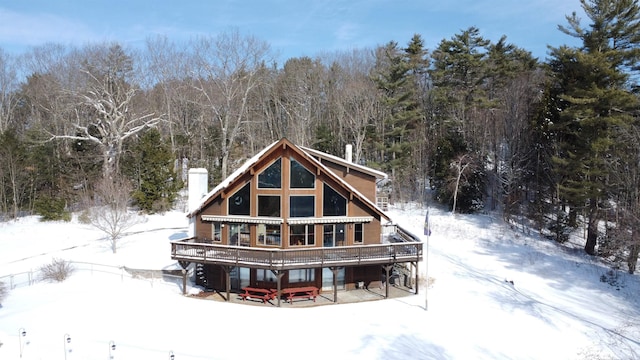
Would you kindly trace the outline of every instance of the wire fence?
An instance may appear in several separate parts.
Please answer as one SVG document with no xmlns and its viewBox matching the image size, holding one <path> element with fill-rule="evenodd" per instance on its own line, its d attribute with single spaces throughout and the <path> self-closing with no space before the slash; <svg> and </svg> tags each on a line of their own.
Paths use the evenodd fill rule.
<svg viewBox="0 0 640 360">
<path fill-rule="evenodd" d="M 184 293 L 185 290 L 184 277 L 190 275 L 180 270 L 159 270 L 137 269 L 124 266 L 119 266 L 100 264 L 95 263 L 70 261 L 69 263 L 74 271 L 88 272 L 92 275 L 97 274 L 105 274 L 115 276 L 119 276 L 122 282 L 126 279 L 137 279 L 149 282 L 152 287 L 156 284 L 175 286 L 177 285 Z M 21 287 L 31 286 L 38 282 L 43 280 L 39 270 L 33 270 L 0 276 L 0 283 L 4 283 L 7 289 L 12 290 Z"/>
</svg>

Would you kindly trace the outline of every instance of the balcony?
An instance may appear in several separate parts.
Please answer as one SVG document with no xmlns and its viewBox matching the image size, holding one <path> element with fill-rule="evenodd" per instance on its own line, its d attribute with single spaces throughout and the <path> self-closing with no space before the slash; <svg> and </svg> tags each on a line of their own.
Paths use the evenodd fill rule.
<svg viewBox="0 0 640 360">
<path fill-rule="evenodd" d="M 406 262 L 418 262 L 422 260 L 423 254 L 423 243 L 414 236 L 400 228 L 396 228 L 395 231 L 387 234 L 382 244 L 332 247 L 317 247 L 301 249 L 273 249 L 218 245 L 200 242 L 194 238 L 171 242 L 171 253 L 172 259 L 185 262 L 245 267 L 274 270 L 284 270 L 306 268 L 321 268 L 339 266 L 352 266 L 401 263 Z"/>
</svg>

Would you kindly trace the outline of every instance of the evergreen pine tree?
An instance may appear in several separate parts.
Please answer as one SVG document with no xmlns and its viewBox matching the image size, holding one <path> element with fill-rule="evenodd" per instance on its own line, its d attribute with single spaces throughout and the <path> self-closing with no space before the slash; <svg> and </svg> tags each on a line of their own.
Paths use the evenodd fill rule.
<svg viewBox="0 0 640 360">
<path fill-rule="evenodd" d="M 598 226 L 602 217 L 601 206 L 609 198 L 608 163 L 616 158 L 614 129 L 630 125 L 632 110 L 637 108 L 637 98 L 630 90 L 634 85 L 629 82 L 631 73 L 637 66 L 640 55 L 640 9 L 636 0 L 581 0 L 582 7 L 591 21 L 589 28 L 582 27 L 576 14 L 567 17 L 568 27 L 561 26 L 560 30 L 583 41 L 582 48 L 572 48 L 565 46 L 552 49 L 550 67 L 557 80 L 553 105 L 560 110 L 553 122 L 558 142 L 558 152 L 555 169 L 561 179 L 559 186 L 561 194 L 575 209 L 583 211 L 587 220 L 587 238 L 584 251 L 594 256 L 599 233 Z"/>
<path fill-rule="evenodd" d="M 434 169 L 434 184 L 438 189 L 439 200 L 453 205 L 454 191 L 448 184 L 458 176 L 453 172 L 455 160 L 463 156 L 469 160 L 479 161 L 483 143 L 486 137 L 484 125 L 477 121 L 477 116 L 487 101 L 483 84 L 487 76 L 486 65 L 486 47 L 491 43 L 481 36 L 477 28 L 472 27 L 446 40 L 442 40 L 433 53 L 433 65 L 430 73 L 434 88 L 433 95 L 435 104 L 434 115 L 439 140 L 433 163 Z M 472 211 L 474 206 L 481 204 L 484 175 L 484 167 L 478 163 L 474 172 L 462 186 L 458 188 L 458 209 L 465 212 Z"/>
<path fill-rule="evenodd" d="M 152 128 L 143 134 L 137 143 L 132 146 L 123 166 L 127 175 L 132 179 L 135 187 L 132 197 L 138 206 L 143 210 L 150 213 L 166 211 L 172 206 L 177 196 L 178 191 L 181 185 L 174 170 L 174 159 L 170 151 L 169 145 L 163 141 L 158 130 Z"/>
<path fill-rule="evenodd" d="M 381 93 L 384 115 L 383 127 L 380 135 L 379 156 L 380 167 L 391 174 L 394 192 L 398 200 L 403 199 L 403 192 L 411 181 L 411 163 L 415 141 L 411 135 L 417 126 L 420 118 L 419 109 L 415 96 L 415 83 L 411 81 L 410 72 L 411 68 L 407 59 L 407 54 L 400 48 L 396 42 L 390 42 L 382 50 L 380 54 L 382 58 L 378 58 L 378 71 L 375 76 L 375 80 Z"/>
</svg>

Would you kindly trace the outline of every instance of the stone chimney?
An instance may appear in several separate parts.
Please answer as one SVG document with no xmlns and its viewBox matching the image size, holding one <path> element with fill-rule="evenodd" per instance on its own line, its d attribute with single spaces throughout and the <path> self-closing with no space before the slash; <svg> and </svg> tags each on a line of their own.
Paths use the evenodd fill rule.
<svg viewBox="0 0 640 360">
<path fill-rule="evenodd" d="M 350 163 L 352 163 L 352 146 L 351 144 L 347 144 L 345 147 L 345 160 Z"/>
</svg>

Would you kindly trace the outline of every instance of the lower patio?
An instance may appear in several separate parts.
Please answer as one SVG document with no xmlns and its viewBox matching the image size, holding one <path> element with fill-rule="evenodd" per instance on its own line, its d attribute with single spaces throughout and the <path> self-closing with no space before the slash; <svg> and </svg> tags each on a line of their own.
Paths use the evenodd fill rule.
<svg viewBox="0 0 640 360">
<path fill-rule="evenodd" d="M 296 308 L 316 306 L 343 304 L 371 301 L 385 300 L 385 287 L 372 286 L 367 289 L 363 288 L 351 290 L 339 290 L 337 293 L 337 302 L 332 301 L 334 294 L 332 290 L 328 290 L 320 292 L 315 301 L 308 299 L 295 299 L 292 304 L 284 299 L 280 299 L 280 307 L 287 308 Z M 243 300 L 239 293 L 231 293 L 228 302 L 256 306 L 277 307 L 277 299 L 270 300 L 265 303 L 259 299 L 249 299 Z M 389 299 L 411 296 L 415 296 L 415 289 L 410 288 L 400 285 L 389 285 Z M 226 302 L 226 292 L 206 291 L 195 295 L 190 296 L 201 299 Z"/>
</svg>

